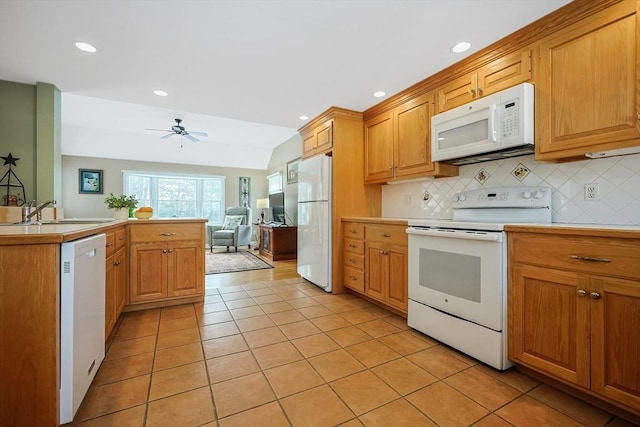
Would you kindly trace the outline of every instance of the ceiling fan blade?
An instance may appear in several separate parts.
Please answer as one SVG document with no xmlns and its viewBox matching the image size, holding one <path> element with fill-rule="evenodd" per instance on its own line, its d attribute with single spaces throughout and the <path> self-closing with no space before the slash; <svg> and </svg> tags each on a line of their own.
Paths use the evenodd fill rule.
<svg viewBox="0 0 640 427">
<path fill-rule="evenodd" d="M 155 131 L 172 132 L 172 130 L 160 129 L 154 129 L 148 128 L 145 130 Z"/>
<path fill-rule="evenodd" d="M 175 133 L 171 132 L 166 135 L 163 136 L 159 139 L 166 139 L 175 135 L 176 135 Z"/>
<path fill-rule="evenodd" d="M 189 131 L 189 135 L 190 134 L 203 137 L 207 137 L 209 135 L 205 132 L 201 132 Z"/>
<path fill-rule="evenodd" d="M 200 141 L 196 138 L 192 136 L 188 133 L 185 133 L 184 136 L 186 138 L 193 142 L 198 142 Z"/>
</svg>

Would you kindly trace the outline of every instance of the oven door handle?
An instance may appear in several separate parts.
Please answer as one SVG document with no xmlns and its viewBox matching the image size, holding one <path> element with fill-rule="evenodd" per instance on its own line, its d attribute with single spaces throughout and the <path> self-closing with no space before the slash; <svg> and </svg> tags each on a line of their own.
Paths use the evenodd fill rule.
<svg viewBox="0 0 640 427">
<path fill-rule="evenodd" d="M 454 238 L 468 240 L 490 241 L 495 242 L 501 242 L 503 239 L 503 233 L 499 232 L 491 233 L 487 233 L 474 231 L 435 229 L 425 229 L 411 228 L 411 227 L 406 230 L 407 234 L 412 235 L 437 237 L 450 238 Z"/>
</svg>

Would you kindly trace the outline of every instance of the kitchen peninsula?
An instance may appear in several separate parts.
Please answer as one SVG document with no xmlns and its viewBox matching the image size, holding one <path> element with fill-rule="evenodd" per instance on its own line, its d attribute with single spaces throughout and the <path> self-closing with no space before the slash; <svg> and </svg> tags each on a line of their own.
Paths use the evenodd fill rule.
<svg viewBox="0 0 640 427">
<path fill-rule="evenodd" d="M 7 425 L 55 426 L 59 424 L 61 244 L 104 232 L 107 237 L 107 264 L 115 259 L 108 255 L 120 251 L 126 260 L 124 274 L 120 276 L 121 293 L 110 289 L 109 265 L 106 266 L 107 335 L 115 323 L 119 311 L 204 300 L 204 219 L 113 220 L 112 222 L 46 221 L 42 225 L 0 225 L 0 347 L 4 356 L 0 359 L 0 375 L 4 378 L 0 387 L 0 417 Z M 148 297 L 141 301 L 130 296 L 152 291 L 131 278 L 143 271 L 142 277 L 156 271 L 165 281 L 157 284 L 155 298 Z M 182 269 L 191 269 L 190 275 L 182 276 Z M 124 298 L 124 305 L 117 307 L 117 300 Z M 109 311 L 115 317 L 109 322 Z M 129 273 L 126 264 L 133 266 Z"/>
</svg>

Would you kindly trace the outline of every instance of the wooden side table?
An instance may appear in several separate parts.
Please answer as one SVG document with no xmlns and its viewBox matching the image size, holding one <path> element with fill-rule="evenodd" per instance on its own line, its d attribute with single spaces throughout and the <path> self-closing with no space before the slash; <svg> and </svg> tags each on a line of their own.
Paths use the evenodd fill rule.
<svg viewBox="0 0 640 427">
<path fill-rule="evenodd" d="M 292 259 L 297 259 L 297 226 L 276 226 L 264 223 L 259 225 L 260 232 L 259 241 L 259 253 L 264 256 L 274 261 Z"/>
</svg>

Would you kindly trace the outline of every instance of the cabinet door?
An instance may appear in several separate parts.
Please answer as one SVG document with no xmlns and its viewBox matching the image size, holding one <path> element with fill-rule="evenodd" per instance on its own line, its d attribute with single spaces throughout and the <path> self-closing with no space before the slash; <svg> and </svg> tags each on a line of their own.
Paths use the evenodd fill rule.
<svg viewBox="0 0 640 427">
<path fill-rule="evenodd" d="M 438 112 L 442 112 L 462 105 L 474 100 L 478 97 L 477 86 L 477 73 L 474 72 L 447 83 L 439 88 L 437 92 L 438 100 Z"/>
<path fill-rule="evenodd" d="M 396 126 L 395 131 L 395 177 L 401 177 L 418 174 L 424 174 L 434 169 L 431 160 L 431 119 L 433 104 L 433 95 L 429 94 L 406 104 L 395 111 Z"/>
<path fill-rule="evenodd" d="M 367 251 L 365 282 L 365 294 L 371 297 L 384 302 L 387 294 L 389 271 L 389 253 L 385 245 L 375 242 L 371 243 L 367 242 Z"/>
<path fill-rule="evenodd" d="M 132 303 L 141 302 L 147 302 L 167 297 L 167 274 L 168 252 L 166 244 L 162 243 L 150 243 L 148 244 L 135 244 L 130 246 L 130 287 L 129 298 Z"/>
<path fill-rule="evenodd" d="M 168 296 L 171 297 L 192 295 L 197 294 L 203 285 L 204 277 L 204 270 L 203 265 L 204 259 L 203 248 L 198 241 L 191 241 L 187 242 L 175 242 L 168 250 Z"/>
<path fill-rule="evenodd" d="M 576 273 L 516 264 L 512 267 L 508 298 L 509 352 L 510 359 L 584 387 L 588 389 L 590 382 L 590 351 L 589 342 L 590 326 L 589 315 L 588 280 L 580 277 Z"/>
<path fill-rule="evenodd" d="M 332 148 L 333 144 L 333 121 L 329 120 L 316 128 L 315 131 L 317 148 L 316 152 L 323 152 L 328 151 Z"/>
<path fill-rule="evenodd" d="M 591 292 L 596 292 L 597 299 L 591 299 L 592 325 L 592 390 L 635 409 L 640 411 L 640 334 L 638 330 L 640 323 L 640 282 L 614 279 L 592 279 Z"/>
<path fill-rule="evenodd" d="M 588 152 L 638 145 L 640 132 L 638 116 L 639 110 L 637 67 L 638 62 L 637 1 L 624 1 L 562 31 L 541 45 L 538 72 L 536 78 L 536 120 L 535 127 L 537 159 L 550 159 L 583 155 Z"/>
<path fill-rule="evenodd" d="M 316 135 L 314 131 L 312 131 L 308 134 L 303 136 L 303 157 L 308 157 L 314 155 L 316 151 L 317 145 Z"/>
<path fill-rule="evenodd" d="M 531 64 L 531 50 L 527 50 L 507 55 L 478 70 L 478 93 L 482 96 L 488 95 L 517 85 L 530 80 L 532 75 Z"/>
<path fill-rule="evenodd" d="M 115 323 L 116 319 L 116 281 L 117 273 L 115 264 L 116 254 L 110 256 L 106 259 L 105 270 L 105 340 L 108 338 Z"/>
<path fill-rule="evenodd" d="M 388 257 L 389 261 L 388 296 L 386 303 L 404 312 L 407 312 L 408 285 L 407 270 L 407 247 L 395 246 L 390 248 Z"/>
<path fill-rule="evenodd" d="M 393 113 L 390 112 L 379 115 L 369 120 L 365 124 L 365 182 L 377 182 L 384 181 L 394 176 L 393 129 Z"/>
<path fill-rule="evenodd" d="M 114 265 L 115 269 L 115 321 L 118 317 L 123 310 L 126 303 L 127 273 L 126 249 L 123 247 L 116 252 Z"/>
</svg>

